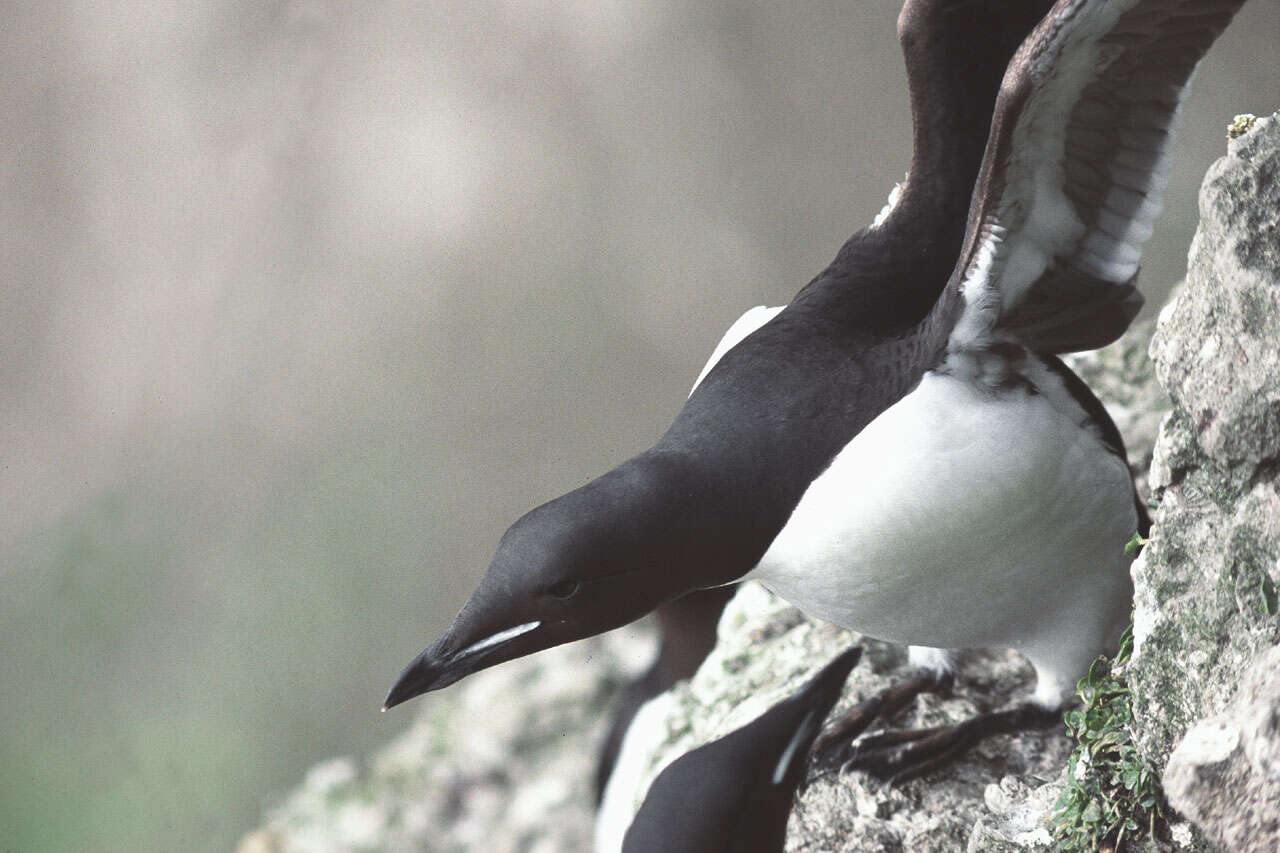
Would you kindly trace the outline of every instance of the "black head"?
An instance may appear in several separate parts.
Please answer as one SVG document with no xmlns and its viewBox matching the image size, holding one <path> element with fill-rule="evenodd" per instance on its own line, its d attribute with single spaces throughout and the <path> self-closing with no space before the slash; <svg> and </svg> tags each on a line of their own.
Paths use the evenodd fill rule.
<svg viewBox="0 0 1280 853">
<path fill-rule="evenodd" d="M 384 710 L 421 694 L 445 687 L 472 673 L 509 660 L 616 628 L 642 617 L 666 601 L 713 582 L 698 583 L 674 568 L 679 556 L 662 547 L 673 542 L 680 528 L 664 515 L 669 500 L 657 486 L 653 466 L 634 459 L 589 484 L 530 511 L 509 528 L 501 540 L 487 572 L 448 630 L 405 669 L 386 698 Z"/>
<path fill-rule="evenodd" d="M 746 726 L 682 756 L 658 774 L 625 836 L 622 853 L 729 851 L 772 853 L 783 850 L 787 820 L 792 808 L 795 791 L 806 770 L 809 751 L 828 713 L 841 695 L 844 682 L 860 658 L 862 649 L 854 647 L 839 655 L 802 688 Z"/>
</svg>

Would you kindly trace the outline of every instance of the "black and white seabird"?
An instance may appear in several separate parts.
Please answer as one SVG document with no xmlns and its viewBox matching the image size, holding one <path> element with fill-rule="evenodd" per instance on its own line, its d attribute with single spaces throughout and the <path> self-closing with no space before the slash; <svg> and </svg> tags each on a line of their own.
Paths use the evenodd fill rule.
<svg viewBox="0 0 1280 853">
<path fill-rule="evenodd" d="M 924 218 L 931 222 L 950 215 L 956 227 L 939 229 L 923 241 L 899 228 L 895 232 L 915 254 L 896 252 L 891 259 L 911 258 L 911 265 L 896 275 L 909 275 L 930 265 L 923 254 L 935 255 L 939 265 L 949 266 L 960 251 L 963 232 L 955 212 L 968 207 L 1003 73 L 1018 46 L 1051 5 L 1051 0 L 990 0 L 965 4 L 928 1 L 906 3 L 898 27 L 913 107 L 934 114 L 932 121 L 917 124 L 916 172 L 944 165 L 928 154 L 930 147 L 949 146 L 955 152 L 944 163 L 949 171 L 944 180 L 917 179 L 933 191 L 915 195 L 918 208 L 933 207 L 934 213 Z M 714 645 L 718 618 L 735 588 L 728 586 L 694 592 L 656 608 L 660 652 L 650 668 L 622 689 L 597 763 L 596 798 L 602 796 L 628 728 L 642 704 L 692 675 Z M 724 336 L 695 383 L 695 388 L 723 353 L 781 309 L 760 307 L 747 312 Z M 842 274 L 842 287 L 857 288 L 871 275 L 868 286 L 877 286 L 883 278 L 895 275 L 889 264 L 853 266 Z M 898 185 L 881 217 L 885 217 L 903 189 Z M 871 242 L 871 233 L 863 232 L 853 238 Z M 936 296 L 945 280 L 936 275 Z"/>
<path fill-rule="evenodd" d="M 856 646 L 840 654 L 802 688 L 748 724 L 683 755 L 662 770 L 651 785 L 623 840 L 621 853 L 776 853 L 784 849 L 785 832 L 796 790 L 807 770 L 809 751 L 828 713 L 841 696 L 843 684 L 862 654 Z"/>
<path fill-rule="evenodd" d="M 898 21 L 910 90 L 914 130 L 912 162 L 907 181 L 895 188 L 874 226 L 854 234 L 831 266 L 819 278 L 843 289 L 872 288 L 882 295 L 909 287 L 924 292 L 915 298 L 922 304 L 936 300 L 958 253 L 964 233 L 963 222 L 982 157 L 996 95 L 1010 56 L 1049 6 L 1049 0 L 974 3 L 951 0 L 909 0 Z M 677 647 L 705 644 L 707 612 L 684 619 L 685 602 L 704 596 L 721 596 L 722 589 L 706 589 L 658 605 L 658 614 L 677 613 L 671 632 L 663 628 L 663 636 L 681 634 L 695 638 L 676 637 Z M 694 391 L 724 354 L 782 309 L 759 307 L 747 311 L 724 335 L 694 384 Z M 431 688 L 410 675 L 411 667 L 388 697 L 388 708 Z M 497 632 L 494 644 L 473 644 L 473 652 L 494 651 L 494 645 L 506 638 L 506 632 Z M 532 575 L 539 568 L 531 564 L 526 570 Z M 499 662 L 490 656 L 485 666 Z M 666 681 L 661 673 L 652 682 Z M 516 528 L 532 523 L 523 519 Z M 513 627 L 525 630 L 532 623 Z M 750 459 L 734 463 L 750 465 Z"/>
<path fill-rule="evenodd" d="M 1170 128 L 1192 69 L 1244 0 L 1060 0 L 1015 55 L 1004 79 L 957 265 L 927 248 L 965 214 L 922 203 L 945 189 L 966 142 L 928 145 L 929 136 L 947 139 L 946 127 L 917 132 L 911 173 L 880 225 L 852 237 L 829 266 L 780 311 L 755 311 L 758 323 L 714 362 L 659 443 L 590 483 L 529 512 L 507 531 L 484 578 L 446 633 L 409 665 L 386 698 L 388 707 L 503 661 L 624 624 L 691 590 L 755 578 L 812 615 L 885 639 L 913 645 L 913 658 L 943 672 L 952 666 L 951 649 L 987 646 L 1016 648 L 1031 661 L 1038 679 L 1030 710 L 1058 711 L 1095 655 L 1106 651 L 1128 620 L 1131 593 L 1124 547 L 1141 517 L 1118 435 L 1094 397 L 1051 353 L 1102 346 L 1121 334 L 1141 304 L 1134 283 L 1140 246 L 1150 232 L 1168 160 Z M 927 126 L 941 115 L 916 101 L 947 97 L 956 75 L 912 96 L 915 122 Z M 877 766 L 893 776 L 937 755 L 897 748 Z M 984 726 L 951 733 L 963 741 Z M 965 744 L 944 738 L 948 753 Z"/>
</svg>

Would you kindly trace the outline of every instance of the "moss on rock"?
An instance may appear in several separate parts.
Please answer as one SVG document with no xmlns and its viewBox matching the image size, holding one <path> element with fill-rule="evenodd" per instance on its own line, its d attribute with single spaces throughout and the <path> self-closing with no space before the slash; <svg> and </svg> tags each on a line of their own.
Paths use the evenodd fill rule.
<svg viewBox="0 0 1280 853">
<path fill-rule="evenodd" d="M 1156 445 L 1150 482 L 1159 499 L 1152 539 L 1135 565 L 1135 658 L 1131 670 L 1135 710 L 1134 737 L 1145 757 L 1162 768 L 1175 743 L 1196 720 L 1221 711 L 1235 691 L 1240 675 L 1259 651 L 1280 642 L 1280 619 L 1270 610 L 1268 593 L 1280 572 L 1280 318 L 1280 123 L 1274 117 L 1257 121 L 1251 130 L 1228 144 L 1228 154 L 1210 168 L 1200 195 L 1201 223 L 1193 242 L 1185 285 L 1163 313 L 1150 350 L 1158 376 L 1174 403 Z"/>
</svg>

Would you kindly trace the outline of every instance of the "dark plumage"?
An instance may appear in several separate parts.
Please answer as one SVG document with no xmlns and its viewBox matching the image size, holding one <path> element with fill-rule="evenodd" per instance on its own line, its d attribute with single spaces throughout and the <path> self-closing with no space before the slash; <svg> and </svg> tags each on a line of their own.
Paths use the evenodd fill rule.
<svg viewBox="0 0 1280 853">
<path fill-rule="evenodd" d="M 846 678 L 861 656 L 861 649 L 854 647 L 836 657 L 800 690 L 745 726 L 689 752 L 666 767 L 653 782 L 625 836 L 622 853 L 776 853 L 784 848 L 787 819 L 792 809 L 796 788 L 805 775 L 809 750 L 827 714 L 839 698 Z"/>
</svg>

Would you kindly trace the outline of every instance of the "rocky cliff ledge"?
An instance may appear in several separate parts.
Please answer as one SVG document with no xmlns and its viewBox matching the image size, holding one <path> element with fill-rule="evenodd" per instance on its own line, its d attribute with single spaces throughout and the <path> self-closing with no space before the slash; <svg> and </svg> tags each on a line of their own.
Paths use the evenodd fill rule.
<svg viewBox="0 0 1280 853">
<path fill-rule="evenodd" d="M 1127 442 L 1136 472 L 1150 469 L 1157 529 L 1134 569 L 1137 591 L 1134 659 L 1126 668 L 1136 716 L 1130 733 L 1142 756 L 1164 773 L 1171 800 L 1197 827 L 1174 823 L 1173 845 L 1228 850 L 1280 850 L 1280 678 L 1276 677 L 1280 640 L 1280 242 L 1280 122 L 1274 117 L 1255 122 L 1211 169 L 1200 197 L 1202 223 L 1192 248 L 1187 282 L 1162 316 L 1147 360 L 1148 328 L 1139 327 L 1109 349 L 1075 359 L 1073 365 L 1106 402 Z M 337 759 L 320 765 L 241 843 L 242 852 L 327 850 L 586 851 L 593 837 L 590 771 L 610 697 L 621 680 L 642 667 L 652 650 L 641 628 L 625 635 L 589 641 L 504 665 L 418 703 L 418 719 L 402 737 L 368 760 Z M 993 738 L 944 773 L 889 789 L 854 775 L 815 777 L 799 799 L 789 827 L 788 851 L 982 851 L 1051 849 L 1047 818 L 1064 784 L 1068 738 L 1053 732 Z M 725 611 L 718 647 L 697 675 L 645 709 L 609 797 L 600 840 L 614 839 L 653 775 L 674 756 L 749 721 L 853 641 L 868 648 L 837 710 L 890 682 L 904 652 L 809 619 L 754 585 L 747 585 Z M 1028 687 L 1031 670 L 1012 653 L 974 653 L 950 696 L 923 696 L 899 721 L 905 725 L 934 725 L 1004 705 Z"/>
<path fill-rule="evenodd" d="M 1166 779 L 1175 806 L 1202 823 L 1208 837 L 1230 850 L 1280 851 L 1280 684 L 1260 673 L 1254 704 L 1270 689 L 1271 738 L 1253 742 L 1253 729 L 1268 717 L 1253 717 L 1248 704 L 1235 707 L 1236 723 L 1255 746 L 1252 757 L 1240 760 L 1230 811 L 1210 804 L 1226 792 L 1206 775 L 1198 786 L 1189 770 L 1199 761 L 1195 744 L 1182 739 L 1197 721 L 1224 712 L 1249 673 L 1276 666 L 1272 651 L 1280 642 L 1280 403 L 1280 121 L 1277 113 L 1228 143 L 1228 155 L 1211 166 L 1200 194 L 1201 223 L 1192 244 L 1185 287 L 1164 310 L 1150 350 L 1159 381 L 1172 398 L 1172 410 L 1161 425 L 1150 482 L 1159 501 L 1152 540 L 1135 565 L 1135 654 L 1131 670 L 1137 746 L 1155 766 L 1164 768 L 1175 745 L 1182 741 Z M 1200 756 L 1206 766 L 1221 763 L 1211 750 Z M 1247 815 L 1271 815 L 1269 828 Z"/>
</svg>

